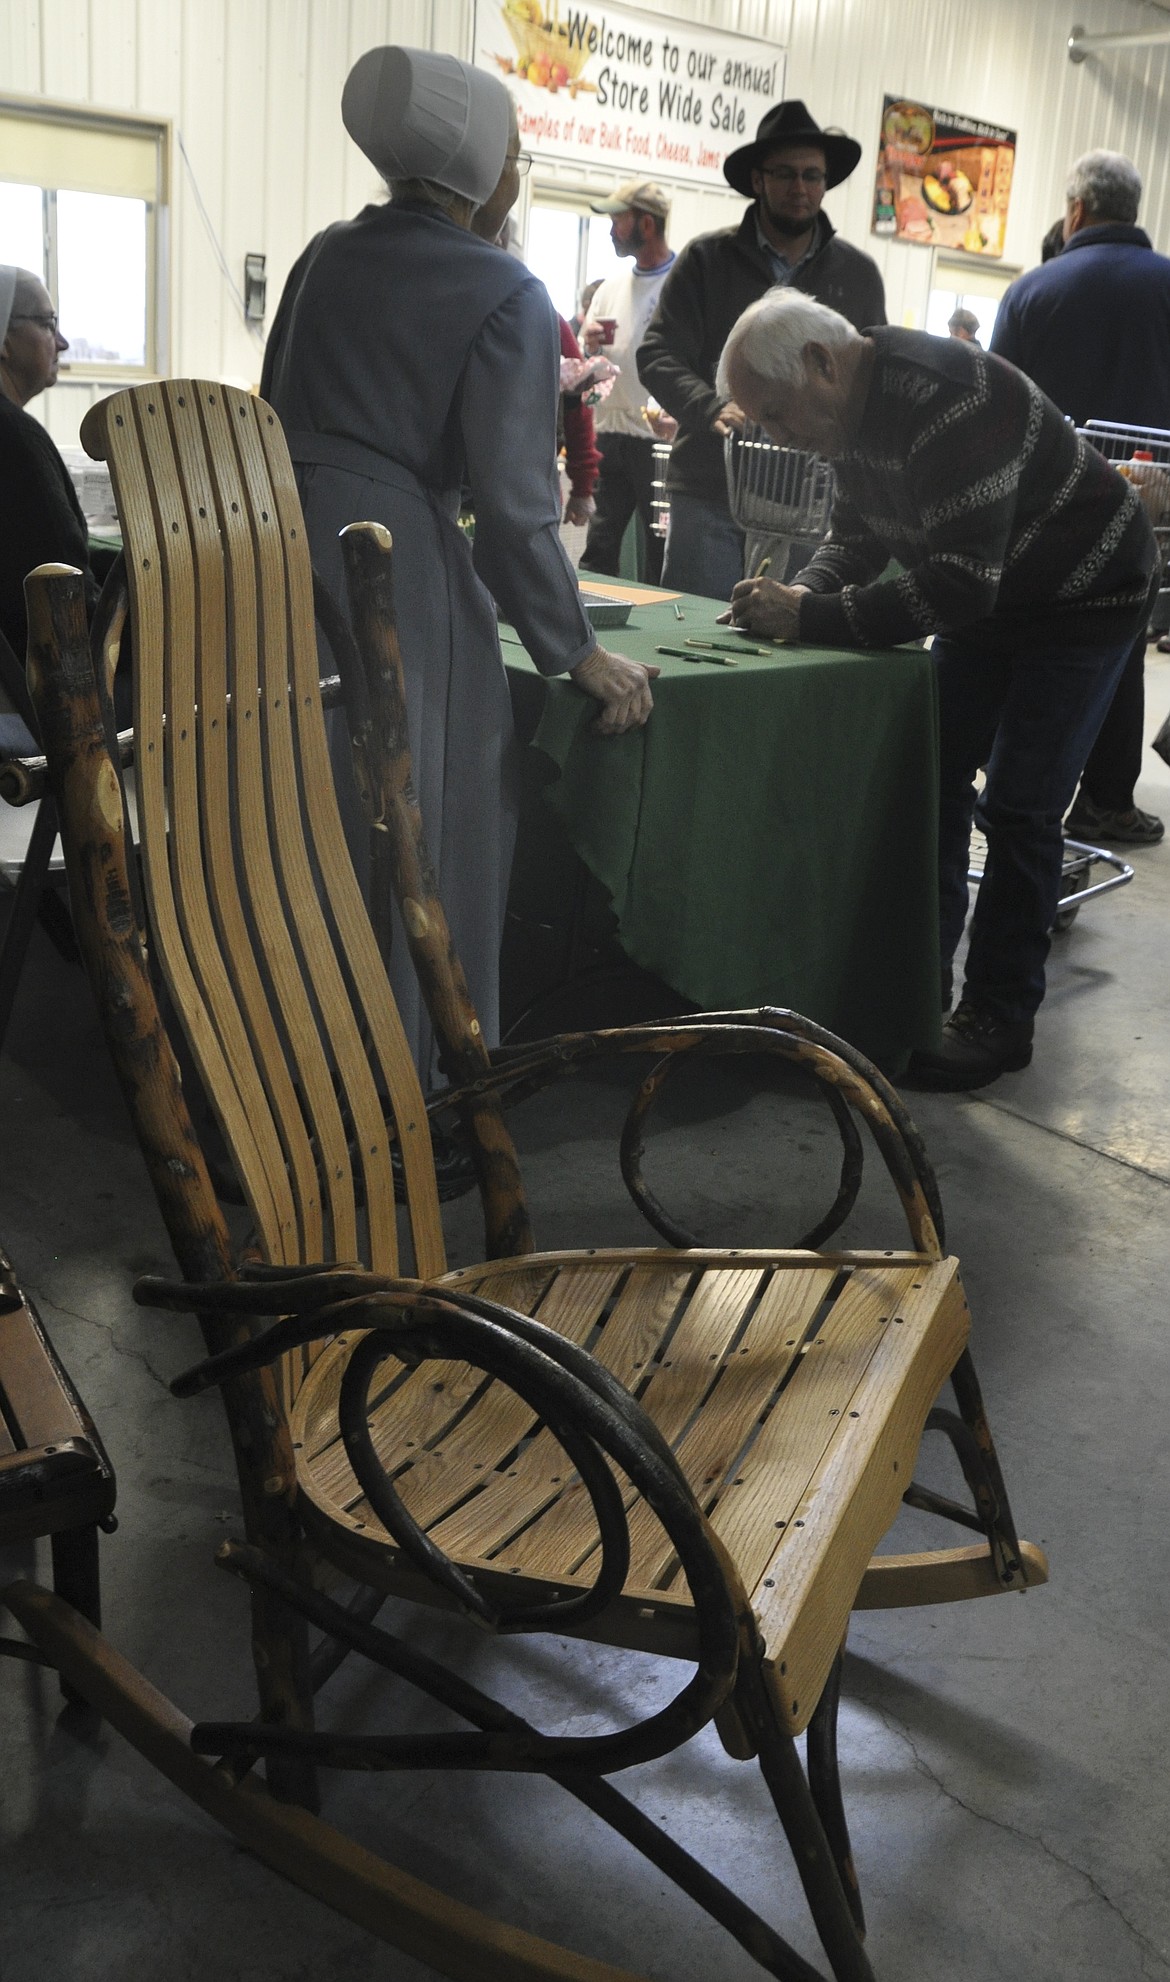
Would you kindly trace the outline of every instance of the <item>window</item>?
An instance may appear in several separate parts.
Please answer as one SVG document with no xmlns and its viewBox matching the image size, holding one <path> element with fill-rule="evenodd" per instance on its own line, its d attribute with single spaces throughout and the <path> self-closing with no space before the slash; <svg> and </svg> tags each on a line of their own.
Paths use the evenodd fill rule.
<svg viewBox="0 0 1170 1982">
<path fill-rule="evenodd" d="M 56 303 L 61 331 L 71 347 L 61 368 L 101 375 L 162 371 L 164 271 L 162 254 L 167 130 L 160 125 L 0 101 L 0 260 L 39 271 Z"/>
<path fill-rule="evenodd" d="M 592 214 L 585 199 L 562 198 L 549 202 L 537 189 L 529 212 L 525 259 L 529 268 L 544 282 L 559 314 L 569 321 L 576 317 L 581 290 L 590 283 L 613 273 L 622 265 L 610 245 L 610 216 Z"/>
<path fill-rule="evenodd" d="M 949 318 L 958 309 L 968 310 L 979 320 L 978 341 L 986 349 L 989 345 L 1002 296 L 1019 271 L 1015 268 L 971 266 L 970 258 L 950 261 L 941 255 L 936 257 L 932 285 L 928 301 L 925 328 L 931 334 L 947 337 Z"/>
</svg>

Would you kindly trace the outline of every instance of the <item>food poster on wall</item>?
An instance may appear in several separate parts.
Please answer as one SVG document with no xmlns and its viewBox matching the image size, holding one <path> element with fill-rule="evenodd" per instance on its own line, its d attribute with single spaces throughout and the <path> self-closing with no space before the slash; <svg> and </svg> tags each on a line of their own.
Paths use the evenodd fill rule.
<svg viewBox="0 0 1170 1982">
<path fill-rule="evenodd" d="M 886 95 L 884 101 L 875 190 L 872 232 L 908 241 L 998 259 L 1003 253 L 1016 144 L 1015 131 Z"/>
<path fill-rule="evenodd" d="M 669 178 L 716 185 L 727 191 L 721 168 L 727 154 L 753 139 L 764 112 L 783 96 L 785 55 L 773 44 L 619 6 L 596 7 L 567 0 L 476 0 L 473 61 L 503 79 L 515 99 L 522 147 L 545 158 L 612 169 L 621 178 Z"/>
</svg>

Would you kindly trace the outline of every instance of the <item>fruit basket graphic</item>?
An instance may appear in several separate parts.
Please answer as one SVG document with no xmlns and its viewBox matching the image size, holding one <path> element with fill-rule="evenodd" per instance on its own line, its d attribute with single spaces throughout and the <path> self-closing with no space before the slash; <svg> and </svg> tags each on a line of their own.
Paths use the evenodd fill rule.
<svg viewBox="0 0 1170 1982">
<path fill-rule="evenodd" d="M 571 46 L 568 28 L 560 19 L 558 9 L 547 19 L 539 0 L 514 0 L 502 10 L 502 16 L 517 52 L 516 68 L 522 74 L 533 68 L 551 72 L 554 67 L 563 69 L 565 83 L 575 83 L 588 58 L 589 49 L 579 41 Z"/>
</svg>

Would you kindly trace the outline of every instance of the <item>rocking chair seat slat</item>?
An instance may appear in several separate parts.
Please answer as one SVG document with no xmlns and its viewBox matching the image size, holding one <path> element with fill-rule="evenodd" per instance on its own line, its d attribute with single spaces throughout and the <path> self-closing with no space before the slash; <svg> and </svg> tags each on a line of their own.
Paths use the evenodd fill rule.
<svg viewBox="0 0 1170 1982">
<path fill-rule="evenodd" d="M 383 1417 L 376 1426 L 375 1441 L 380 1461 L 391 1470 L 429 1450 L 484 1382 L 483 1376 L 460 1362 L 428 1365 L 425 1370 L 408 1374 L 401 1383 L 401 1393 L 391 1417 Z M 315 1473 L 330 1494 L 344 1490 L 345 1481 L 352 1480 L 337 1424 L 337 1398 L 347 1357 L 331 1357 L 305 1403 L 304 1449 Z M 536 1312 L 551 1276 L 548 1269 L 525 1267 L 492 1280 L 493 1297 L 523 1312 Z M 397 1434 L 390 1433 L 390 1423 L 400 1428 Z M 510 1399 L 514 1410 L 519 1400 Z"/>
<path fill-rule="evenodd" d="M 813 1266 L 806 1255 L 737 1258 L 662 1252 L 656 1260 L 557 1256 L 550 1285 L 548 1260 L 448 1277 L 514 1307 L 527 1282 L 537 1317 L 581 1343 L 604 1321 L 592 1352 L 632 1390 L 675 1451 L 699 1503 L 736 1564 L 762 1626 L 769 1668 L 792 1732 L 805 1728 L 829 1672 L 872 1552 L 896 1514 L 931 1404 L 966 1343 L 969 1318 L 955 1262 L 893 1255 L 852 1266 L 846 1256 Z M 591 1583 L 598 1536 L 589 1500 L 555 1438 L 515 1393 L 469 1369 L 430 1363 L 387 1391 L 373 1415 L 375 1446 L 411 1514 L 447 1554 L 470 1571 L 522 1579 L 525 1590 L 563 1591 Z M 292 1411 L 301 1490 L 315 1514 L 370 1552 L 398 1552 L 363 1496 L 338 1435 L 324 1445 L 321 1432 L 354 1340 L 346 1336 L 326 1350 L 307 1377 Z M 665 1539 L 643 1503 L 631 1508 L 632 1562 L 623 1600 L 658 1617 L 674 1640 L 689 1597 Z M 433 1408 L 425 1410 L 421 1383 L 430 1380 Z"/>
</svg>

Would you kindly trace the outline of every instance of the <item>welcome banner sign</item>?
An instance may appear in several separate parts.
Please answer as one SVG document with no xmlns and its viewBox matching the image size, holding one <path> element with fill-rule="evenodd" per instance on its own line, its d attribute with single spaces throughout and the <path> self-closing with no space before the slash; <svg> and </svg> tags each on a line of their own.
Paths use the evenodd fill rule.
<svg viewBox="0 0 1170 1982">
<path fill-rule="evenodd" d="M 763 113 L 783 96 L 785 56 L 773 43 L 677 23 L 621 6 L 598 7 L 566 0 L 476 0 L 473 61 L 502 78 L 515 99 L 522 147 L 545 158 L 613 169 L 621 177 L 669 178 L 723 186 L 722 165 L 729 152 L 752 140 Z"/>
</svg>

